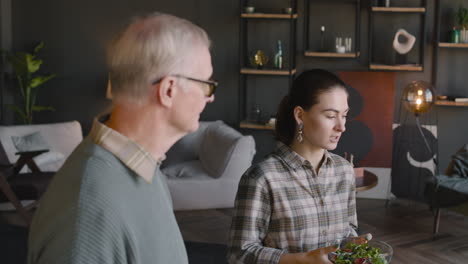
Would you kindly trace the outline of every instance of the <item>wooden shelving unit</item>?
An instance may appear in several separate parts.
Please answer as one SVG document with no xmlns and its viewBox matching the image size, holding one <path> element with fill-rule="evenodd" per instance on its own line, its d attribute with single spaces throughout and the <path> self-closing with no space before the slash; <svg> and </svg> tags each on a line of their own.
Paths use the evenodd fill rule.
<svg viewBox="0 0 468 264">
<path fill-rule="evenodd" d="M 435 103 L 435 105 L 442 106 L 451 106 L 464 107 L 468 107 L 468 102 L 458 102 L 446 100 L 436 100 Z"/>
<path fill-rule="evenodd" d="M 370 64 L 370 66 L 369 66 L 371 70 L 380 70 L 399 71 L 423 71 L 423 67 L 420 65 L 392 65 L 374 64 Z"/>
<path fill-rule="evenodd" d="M 338 58 L 356 58 L 360 56 L 360 52 L 346 53 L 324 52 L 306 51 L 305 50 L 304 56 L 311 57 L 319 57 Z"/>
<path fill-rule="evenodd" d="M 243 18 L 250 18 L 269 19 L 292 19 L 290 18 L 296 19 L 298 18 L 298 14 L 281 14 L 263 13 L 242 13 L 241 16 Z"/>
<path fill-rule="evenodd" d="M 242 121 L 240 124 L 240 127 L 243 128 L 255 129 L 266 130 L 274 130 L 275 127 L 272 125 L 266 124 L 262 124 L 254 123 L 246 121 Z"/>
<path fill-rule="evenodd" d="M 284 70 L 266 69 L 256 69 L 246 68 L 242 68 L 240 71 L 241 74 L 263 75 L 279 75 L 284 76 L 293 75 L 296 73 L 296 69 L 292 69 L 290 73 L 288 70 Z"/>
<path fill-rule="evenodd" d="M 371 11 L 372 10 L 374 12 L 385 12 L 404 13 L 424 13 L 426 12 L 426 8 L 422 7 L 372 7 Z"/>
<path fill-rule="evenodd" d="M 425 41 L 420 41 L 426 39 L 426 24 L 428 17 L 428 0 L 422 0 L 419 6 L 411 7 L 392 7 L 374 6 L 376 1 L 369 1 L 369 28 L 368 39 L 369 43 L 368 48 L 368 64 L 370 70 L 397 71 L 423 71 L 424 60 L 425 56 Z M 414 64 L 386 65 L 388 64 L 392 64 L 390 58 L 374 54 L 373 50 L 380 50 L 374 46 L 375 42 L 373 35 L 377 26 L 375 18 L 385 16 L 397 17 L 402 16 L 410 16 L 420 20 L 419 25 L 419 36 L 415 36 L 419 41 L 419 50 L 415 51 L 418 53 L 418 58 L 405 59 L 405 61 L 400 63 L 406 63 L 411 62 Z M 399 25 L 399 27 L 403 27 L 406 25 Z"/>
<path fill-rule="evenodd" d="M 280 13 L 281 8 L 286 6 L 279 6 L 265 1 L 255 8 L 266 12 L 244 13 L 247 1 L 240 0 L 240 11 L 239 15 L 240 19 L 239 41 L 240 45 L 239 60 L 239 70 L 240 74 L 239 83 L 239 128 L 263 130 L 272 130 L 275 126 L 246 121 L 248 115 L 247 110 L 250 104 L 262 106 L 262 101 L 256 101 L 256 97 L 251 95 L 256 93 L 258 89 L 265 88 L 266 83 L 262 83 L 265 79 L 269 82 L 268 87 L 273 93 L 277 93 L 278 88 L 281 92 L 286 88 L 290 88 L 296 71 L 296 33 L 299 14 L 298 16 L 297 0 L 290 0 L 288 7 L 292 9 L 292 14 Z M 275 43 L 281 39 L 283 50 L 282 66 L 273 66 L 275 63 L 270 62 L 260 69 L 251 65 L 248 53 L 250 49 L 259 49 L 264 50 L 269 49 L 273 38 Z M 269 81 L 269 79 L 279 79 L 278 83 Z M 289 85 L 280 84 L 286 80 Z M 288 26 L 289 30 L 285 30 L 284 26 Z M 258 80 L 260 81 L 254 85 L 252 84 Z M 265 112 L 272 111 L 267 109 Z"/>
<path fill-rule="evenodd" d="M 305 51 L 303 56 L 308 57 L 346 59 L 354 59 L 360 57 L 361 19 L 361 1 L 357 0 L 353 1 L 355 6 L 355 11 L 354 32 L 352 32 L 351 39 L 354 41 L 352 49 L 346 53 L 336 53 L 334 47 L 331 49 L 325 45 L 326 41 L 322 42 L 323 47 L 319 47 L 310 41 L 317 37 L 311 32 L 311 28 L 315 28 L 319 25 L 313 14 L 314 11 L 314 1 L 310 0 L 306 0 L 304 4 L 304 36 L 303 38 Z M 348 4 L 352 1 L 345 1 L 335 1 L 334 5 Z M 346 21 L 346 24 L 351 24 L 353 21 Z M 334 29 L 338 31 L 343 29 Z M 322 11 L 327 12 L 327 9 Z"/>
<path fill-rule="evenodd" d="M 440 42 L 438 46 L 440 47 L 449 48 L 468 48 L 468 43 L 452 43 L 444 42 Z"/>
</svg>

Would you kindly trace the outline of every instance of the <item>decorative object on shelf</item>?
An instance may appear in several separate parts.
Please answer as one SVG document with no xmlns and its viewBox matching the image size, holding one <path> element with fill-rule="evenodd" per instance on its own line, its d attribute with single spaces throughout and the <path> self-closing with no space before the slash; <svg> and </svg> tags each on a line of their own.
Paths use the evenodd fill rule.
<svg viewBox="0 0 468 264">
<path fill-rule="evenodd" d="M 458 30 L 454 27 L 451 32 L 451 43 L 460 43 L 460 31 Z"/>
<path fill-rule="evenodd" d="M 352 50 L 352 39 L 351 37 L 347 37 L 346 39 L 345 37 L 345 51 L 347 52 L 351 52 Z"/>
<path fill-rule="evenodd" d="M 409 85 L 405 87 L 402 97 L 403 104 L 406 109 L 417 116 L 428 111 L 434 103 L 435 100 L 434 95 L 434 91 L 431 84 L 423 81 L 412 81 Z"/>
<path fill-rule="evenodd" d="M 459 41 L 461 43 L 468 43 L 468 9 L 460 6 L 456 14 L 456 21 L 459 27 L 460 36 Z M 457 43 L 459 42 L 455 42 L 453 43 Z"/>
<path fill-rule="evenodd" d="M 396 33 L 394 37 L 393 43 L 393 47 L 396 52 L 395 57 L 395 64 L 400 65 L 408 64 L 407 55 L 411 50 L 413 48 L 416 41 L 416 37 L 412 35 L 405 30 L 403 29 L 399 29 Z M 404 41 L 400 42 L 400 37 L 404 37 Z"/>
<path fill-rule="evenodd" d="M 274 67 L 278 69 L 282 69 L 283 67 L 283 57 L 282 44 L 281 40 L 278 40 L 277 43 L 277 50 L 274 59 Z"/>
<path fill-rule="evenodd" d="M 343 46 L 343 41 L 342 37 L 336 37 L 335 42 L 335 46 L 337 54 L 338 53 L 344 53 L 346 52 L 346 48 L 344 44 Z"/>
<path fill-rule="evenodd" d="M 254 55 L 250 57 L 250 62 L 252 66 L 258 68 L 256 69 L 261 69 L 268 63 L 269 59 L 267 55 L 261 50 L 258 50 Z"/>
<path fill-rule="evenodd" d="M 292 8 L 290 7 L 285 7 L 287 8 L 283 8 L 283 13 L 288 14 L 292 14 Z"/>
<path fill-rule="evenodd" d="M 325 26 L 321 26 L 320 31 L 320 50 L 318 51 L 324 52 L 326 51 L 325 44 Z"/>
<path fill-rule="evenodd" d="M 40 75 L 37 73 L 42 65 L 43 61 L 37 57 L 39 51 L 44 47 L 44 43 L 40 42 L 34 49 L 32 53 L 22 52 L 6 52 L 6 58 L 13 68 L 16 79 L 17 87 L 20 91 L 21 97 L 21 105 L 6 105 L 16 113 L 24 124 L 33 124 L 33 112 L 52 111 L 55 109 L 49 106 L 42 106 L 36 105 L 37 94 L 40 86 L 56 76 L 56 74 Z"/>
<path fill-rule="evenodd" d="M 248 116 L 248 121 L 251 122 L 255 123 L 259 123 L 261 118 L 261 112 L 260 108 L 256 103 L 252 108 L 250 114 L 249 118 Z"/>
<path fill-rule="evenodd" d="M 412 35 L 405 30 L 403 29 L 399 29 L 396 33 L 393 42 L 393 48 L 400 54 L 405 54 L 409 53 L 414 46 L 414 45 L 416 41 L 416 37 Z M 406 39 L 405 40 L 404 42 L 400 42 L 399 38 L 402 36 Z"/>
<path fill-rule="evenodd" d="M 276 124 L 276 118 L 275 117 L 271 117 L 268 121 L 268 123 L 267 124 L 274 127 Z"/>
<path fill-rule="evenodd" d="M 244 8 L 244 12 L 250 14 L 251 14 L 255 12 L 255 7 L 253 6 L 245 6 Z"/>
<path fill-rule="evenodd" d="M 379 6 L 386 7 L 390 7 L 390 0 L 374 0 L 373 2 L 373 6 Z"/>
</svg>

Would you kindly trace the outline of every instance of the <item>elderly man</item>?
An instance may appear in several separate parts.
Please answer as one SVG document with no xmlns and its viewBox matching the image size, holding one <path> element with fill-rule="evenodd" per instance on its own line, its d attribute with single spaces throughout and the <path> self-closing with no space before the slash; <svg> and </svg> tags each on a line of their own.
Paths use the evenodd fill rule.
<svg viewBox="0 0 468 264">
<path fill-rule="evenodd" d="M 184 135 L 197 129 L 199 124 L 199 116 L 206 104 L 214 100 L 214 90 L 217 83 L 211 80 L 212 70 L 208 36 L 204 30 L 186 20 L 169 15 L 155 13 L 136 20 L 117 36 L 108 50 L 108 60 L 113 98 L 113 108 L 111 113 L 96 118 L 89 136 L 80 144 L 53 179 L 35 215 L 30 229 L 28 263 L 35 263 L 165 263 L 188 263 L 187 256 L 182 237 L 173 213 L 170 194 L 159 166 L 169 148 Z"/>
</svg>

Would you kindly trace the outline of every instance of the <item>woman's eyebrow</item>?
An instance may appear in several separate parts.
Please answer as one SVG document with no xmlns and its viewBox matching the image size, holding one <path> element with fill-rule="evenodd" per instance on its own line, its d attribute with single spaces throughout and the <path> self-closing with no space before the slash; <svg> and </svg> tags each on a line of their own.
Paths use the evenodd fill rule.
<svg viewBox="0 0 468 264">
<path fill-rule="evenodd" d="M 340 113 L 340 111 L 336 109 L 330 108 L 322 110 L 322 112 L 326 112 L 331 111 L 336 113 Z M 348 108 L 343 112 L 345 113 L 349 112 L 350 108 Z"/>
</svg>

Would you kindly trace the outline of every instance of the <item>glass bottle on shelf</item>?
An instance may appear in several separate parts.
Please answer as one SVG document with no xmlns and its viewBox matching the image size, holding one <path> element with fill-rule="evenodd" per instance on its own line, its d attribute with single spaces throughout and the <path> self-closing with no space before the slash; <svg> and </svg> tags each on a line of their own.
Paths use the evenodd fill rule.
<svg viewBox="0 0 468 264">
<path fill-rule="evenodd" d="M 282 45 L 281 40 L 278 40 L 277 45 L 277 51 L 275 55 L 274 62 L 274 64 L 275 68 L 280 69 L 284 68 L 283 67 L 283 56 Z"/>
<path fill-rule="evenodd" d="M 325 52 L 326 51 L 325 46 L 325 26 L 321 26 L 320 31 L 320 47 L 319 51 L 321 52 Z"/>
</svg>

